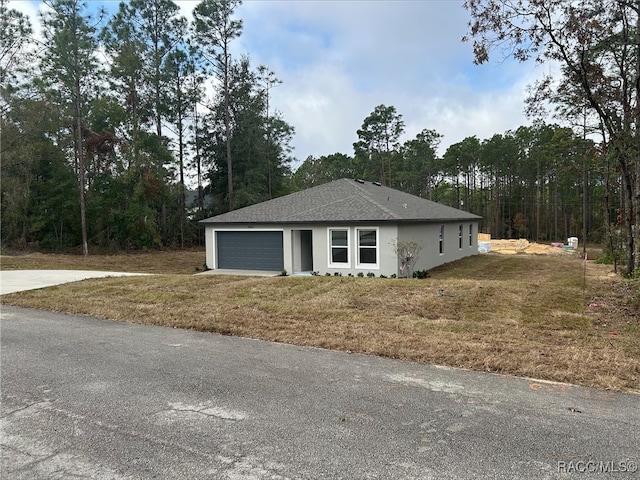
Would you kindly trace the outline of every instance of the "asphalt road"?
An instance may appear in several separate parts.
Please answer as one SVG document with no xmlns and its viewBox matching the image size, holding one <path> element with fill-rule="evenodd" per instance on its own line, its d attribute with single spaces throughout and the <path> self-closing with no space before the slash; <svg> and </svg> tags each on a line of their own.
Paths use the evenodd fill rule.
<svg viewBox="0 0 640 480">
<path fill-rule="evenodd" d="M 1 478 L 20 479 L 413 479 L 640 478 L 635 466 L 640 460 L 640 397 L 590 389 L 316 349 L 157 327 L 136 325 L 1 306 Z"/>
</svg>

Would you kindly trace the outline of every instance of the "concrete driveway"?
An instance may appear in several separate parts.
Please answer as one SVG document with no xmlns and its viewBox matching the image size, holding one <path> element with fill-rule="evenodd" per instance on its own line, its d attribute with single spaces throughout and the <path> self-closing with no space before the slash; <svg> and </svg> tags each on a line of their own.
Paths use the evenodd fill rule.
<svg viewBox="0 0 640 480">
<path fill-rule="evenodd" d="M 495 479 L 638 478 L 637 465 L 640 459 L 640 397 L 567 385 L 424 365 L 373 357 L 181 330 L 131 324 L 3 306 L 1 313 L 1 477 L 19 480 L 80 478 L 105 479 Z"/>
<path fill-rule="evenodd" d="M 75 270 L 2 270 L 0 273 L 0 295 L 22 291 L 43 288 L 66 283 L 78 281 L 90 278 L 98 278 L 120 276 L 145 275 L 145 274 L 103 271 Z"/>
</svg>

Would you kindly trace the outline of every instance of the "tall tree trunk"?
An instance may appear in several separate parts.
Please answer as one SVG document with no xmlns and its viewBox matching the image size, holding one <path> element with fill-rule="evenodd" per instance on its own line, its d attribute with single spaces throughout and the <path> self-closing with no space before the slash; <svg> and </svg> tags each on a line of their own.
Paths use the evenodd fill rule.
<svg viewBox="0 0 640 480">
<path fill-rule="evenodd" d="M 538 156 L 536 163 L 536 176 L 537 182 L 535 198 L 535 219 L 536 224 L 535 229 L 535 237 L 536 242 L 540 240 L 540 218 L 541 214 L 542 192 L 542 185 L 543 181 L 542 176 L 540 170 L 540 159 Z"/>
<path fill-rule="evenodd" d="M 75 137 L 77 168 L 78 177 L 79 195 L 80 206 L 81 224 L 82 244 L 83 256 L 89 256 L 88 247 L 86 217 L 85 190 L 84 152 L 83 148 L 82 125 L 82 110 L 80 94 L 80 81 L 78 76 L 75 80 L 75 120 Z"/>
<path fill-rule="evenodd" d="M 194 105 L 194 123 L 195 127 L 194 131 L 195 139 L 196 158 L 198 191 L 198 204 L 199 212 L 198 219 L 204 219 L 204 196 L 203 185 L 202 170 L 198 132 L 198 123 L 197 100 Z M 199 229 L 198 241 L 199 245 L 202 244 L 203 238 L 203 229 Z"/>
<path fill-rule="evenodd" d="M 266 144 L 265 155 L 267 163 L 267 183 L 268 200 L 272 199 L 272 164 L 270 154 L 270 140 L 271 129 L 269 117 L 269 93 L 270 85 L 267 77 L 265 89 L 266 117 Z"/>
<path fill-rule="evenodd" d="M 494 238 L 498 239 L 502 238 L 501 227 L 500 228 L 501 221 L 500 223 L 501 218 L 500 207 L 500 178 L 496 172 L 494 192 L 495 190 L 495 208 L 494 217 L 495 227 L 494 225 L 495 231 Z"/>
<path fill-rule="evenodd" d="M 627 232 L 626 253 L 627 257 L 625 275 L 630 277 L 633 273 L 635 260 L 634 249 L 634 236 L 635 232 L 634 217 L 634 187 L 632 183 L 633 180 L 629 171 L 629 165 L 624 157 L 625 153 L 617 141 L 615 149 L 616 153 L 619 159 L 619 164 L 622 171 L 622 187 L 624 194 L 623 198 L 624 212 L 624 221 Z"/>
<path fill-rule="evenodd" d="M 636 170 L 635 175 L 635 193 L 632 223 L 630 234 L 632 238 L 632 242 L 629 248 L 633 250 L 629 261 L 632 265 L 631 269 L 628 269 L 627 273 L 630 277 L 635 272 L 640 272 L 640 219 L 638 218 L 640 214 L 640 158 L 636 158 L 635 161 Z"/>
<path fill-rule="evenodd" d="M 635 51 L 636 60 L 635 69 L 635 132 L 632 140 L 635 147 L 632 151 L 633 161 L 635 164 L 635 197 L 634 210 L 635 214 L 634 223 L 634 231 L 632 231 L 635 240 L 633 256 L 634 261 L 633 270 L 628 273 L 640 272 L 640 174 L 640 80 L 640 5 L 636 4 L 636 27 L 635 36 L 636 40 Z"/>
<path fill-rule="evenodd" d="M 81 77 L 79 53 L 78 28 L 75 14 L 72 19 L 73 23 L 73 40 L 74 44 L 73 59 L 73 66 L 74 82 L 73 87 L 75 126 L 75 142 L 78 180 L 80 209 L 81 223 L 82 248 L 84 258 L 89 255 L 88 246 L 86 218 L 85 187 L 84 151 L 82 129 L 82 105 L 80 77 Z"/>
<path fill-rule="evenodd" d="M 233 211 L 234 207 L 233 183 L 232 162 L 231 135 L 230 103 L 229 78 L 229 64 L 228 43 L 225 41 L 224 48 L 224 72 L 223 76 L 224 80 L 224 110 L 225 132 L 227 175 L 228 201 L 229 211 Z"/>
<path fill-rule="evenodd" d="M 153 77 L 155 113 L 156 131 L 159 140 L 162 140 L 162 118 L 160 104 L 161 106 L 161 66 L 160 45 L 158 27 L 161 21 L 158 15 L 158 8 L 153 8 L 153 32 L 152 36 L 154 44 L 153 45 L 154 77 Z"/>
<path fill-rule="evenodd" d="M 609 156 L 606 155 L 605 187 L 605 225 L 608 238 L 609 248 L 611 252 L 613 263 L 614 273 L 617 273 L 617 248 L 614 244 L 613 234 L 610 217 L 611 208 L 610 197 L 611 190 L 610 179 L 610 163 Z"/>
<path fill-rule="evenodd" d="M 186 221 L 185 217 L 186 211 L 185 213 L 186 208 L 184 172 L 184 147 L 182 109 L 179 109 L 178 116 L 178 133 L 179 155 L 179 166 L 180 186 L 180 190 L 179 194 L 180 198 L 179 204 L 180 212 L 180 224 L 181 248 L 184 248 L 185 240 L 185 225 Z"/>
<path fill-rule="evenodd" d="M 590 189 L 589 191 L 588 172 L 586 166 L 586 151 L 583 155 L 583 203 L 582 207 L 583 213 L 583 239 L 581 240 L 583 244 L 583 258 L 586 254 L 586 250 L 588 237 L 588 212 L 589 198 Z"/>
<path fill-rule="evenodd" d="M 635 166 L 635 173 L 630 171 L 625 174 L 628 205 L 627 212 L 627 217 L 628 235 L 627 246 L 628 250 L 626 275 L 630 277 L 640 268 L 640 228 L 638 214 L 640 211 L 640 176 L 640 158 L 630 158 L 628 168 L 631 171 Z M 631 155 L 637 155 L 637 147 L 631 152 Z"/>
</svg>

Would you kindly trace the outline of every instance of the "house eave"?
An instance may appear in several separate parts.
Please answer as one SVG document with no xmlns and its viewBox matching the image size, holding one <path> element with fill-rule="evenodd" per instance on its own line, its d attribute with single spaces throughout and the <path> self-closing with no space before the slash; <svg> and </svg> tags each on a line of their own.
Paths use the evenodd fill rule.
<svg viewBox="0 0 640 480">
<path fill-rule="evenodd" d="M 231 226 L 250 225 L 255 226 L 278 225 L 342 225 L 365 224 L 429 224 L 479 221 L 483 217 L 475 216 L 469 216 L 471 217 L 457 218 L 418 219 L 369 219 L 347 220 L 320 220 L 288 221 L 277 220 L 269 221 L 241 221 L 227 222 L 202 220 L 198 222 L 200 225 L 207 226 L 217 225 L 226 227 Z"/>
</svg>

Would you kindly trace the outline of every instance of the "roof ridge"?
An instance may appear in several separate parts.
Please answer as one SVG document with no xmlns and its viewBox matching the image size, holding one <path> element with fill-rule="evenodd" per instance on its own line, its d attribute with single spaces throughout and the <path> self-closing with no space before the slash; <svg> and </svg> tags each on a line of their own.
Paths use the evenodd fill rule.
<svg viewBox="0 0 640 480">
<path fill-rule="evenodd" d="M 361 190 L 365 195 L 369 201 L 393 218 L 398 218 L 397 214 L 387 207 L 381 204 L 369 195 L 369 192 L 365 189 L 357 181 L 357 188 Z M 384 187 L 381 185 L 376 185 L 379 187 Z M 384 186 L 385 189 L 389 187 Z"/>
<path fill-rule="evenodd" d="M 316 205 L 313 207 L 303 211 L 299 211 L 295 213 L 301 214 L 300 213 L 306 214 L 317 210 L 326 208 L 328 206 L 344 202 L 344 201 L 349 199 L 355 196 L 356 195 L 350 195 L 352 196 L 337 199 L 328 203 L 320 204 Z"/>
</svg>

